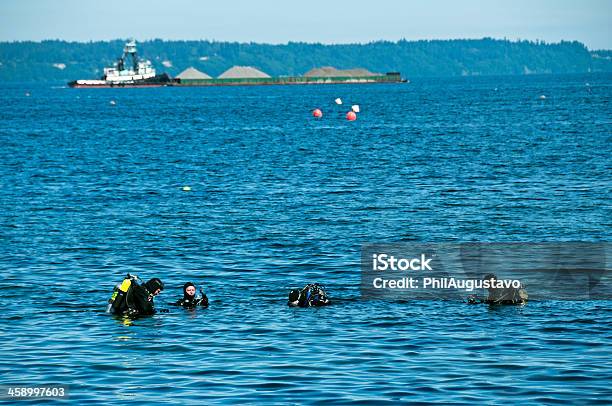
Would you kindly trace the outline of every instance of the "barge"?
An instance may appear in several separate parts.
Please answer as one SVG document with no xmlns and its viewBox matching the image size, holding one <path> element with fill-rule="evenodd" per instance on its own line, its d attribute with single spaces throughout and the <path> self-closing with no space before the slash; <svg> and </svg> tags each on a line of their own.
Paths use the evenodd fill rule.
<svg viewBox="0 0 612 406">
<path fill-rule="evenodd" d="M 363 76 L 315 77 L 298 76 L 259 78 L 234 78 L 230 79 L 222 78 L 198 79 L 183 79 L 177 78 L 172 80 L 172 85 L 179 86 L 235 86 L 246 85 L 250 86 L 257 85 L 296 85 L 319 84 L 355 84 L 378 83 L 393 83 L 408 82 L 401 78 L 400 72 L 391 72 L 383 75 Z"/>
</svg>

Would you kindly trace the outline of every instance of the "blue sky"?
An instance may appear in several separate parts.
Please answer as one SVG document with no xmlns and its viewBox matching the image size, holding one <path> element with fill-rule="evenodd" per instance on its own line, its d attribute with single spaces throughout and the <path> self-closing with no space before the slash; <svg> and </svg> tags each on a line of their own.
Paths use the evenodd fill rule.
<svg viewBox="0 0 612 406">
<path fill-rule="evenodd" d="M 133 37 L 139 40 L 155 38 L 172 39 L 203 39 L 227 41 L 281 43 L 296 41 L 331 43 L 367 42 L 377 40 L 456 38 L 479 38 L 487 36 L 498 38 L 542 40 L 553 42 L 561 40 L 579 40 L 592 49 L 612 49 L 612 0 L 459 0 L 403 1 L 349 0 L 255 1 L 233 0 L 202 1 L 192 0 L 106 0 L 102 1 L 72 0 L 1 0 L 0 5 L 0 41 L 21 40 L 61 39 L 82 41 Z"/>
</svg>

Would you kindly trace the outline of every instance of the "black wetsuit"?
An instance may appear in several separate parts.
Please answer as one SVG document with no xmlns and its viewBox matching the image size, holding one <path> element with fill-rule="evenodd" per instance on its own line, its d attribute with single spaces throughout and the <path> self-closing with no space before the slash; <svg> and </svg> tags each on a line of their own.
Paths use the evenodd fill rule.
<svg viewBox="0 0 612 406">
<path fill-rule="evenodd" d="M 480 298 L 476 296 L 469 296 L 467 302 L 470 304 L 477 304 L 481 303 L 490 304 L 513 305 L 518 305 L 527 303 L 528 297 L 527 293 L 524 288 L 516 288 L 510 287 L 508 288 L 501 288 L 491 289 L 487 298 Z"/>
<path fill-rule="evenodd" d="M 139 315 L 150 315 L 155 313 L 153 299 L 153 295 L 143 285 L 139 285 L 135 282 L 133 282 L 123 298 L 120 302 L 116 301 L 112 304 L 111 311 L 114 314 Z"/>
<path fill-rule="evenodd" d="M 300 290 L 296 289 L 291 291 L 289 295 L 288 305 L 294 307 L 305 307 L 324 306 L 330 304 L 330 301 L 324 289 L 320 284 L 307 284 L 303 289 Z"/>
<path fill-rule="evenodd" d="M 181 299 L 174 303 L 174 305 L 179 306 L 181 306 L 187 308 L 194 308 L 198 306 L 206 307 L 209 303 L 208 304 L 208 299 L 206 295 L 202 295 L 204 296 L 200 298 L 195 297 L 187 298 L 185 297 Z"/>
<path fill-rule="evenodd" d="M 210 304 L 205 293 L 201 290 L 202 297 L 197 297 L 189 295 L 186 291 L 189 286 L 195 287 L 194 283 L 188 282 L 183 286 L 183 291 L 184 295 L 183 298 L 172 304 L 174 305 L 192 309 L 199 306 L 206 307 Z"/>
<path fill-rule="evenodd" d="M 523 304 L 527 302 L 528 296 L 526 292 L 522 287 L 518 288 L 509 287 L 507 288 L 502 288 L 494 289 L 489 292 L 489 296 L 484 301 L 485 303 L 492 304 Z"/>
<path fill-rule="evenodd" d="M 132 279 L 130 287 L 120 300 L 115 300 L 111 305 L 110 312 L 114 314 L 122 314 L 131 316 L 142 315 L 151 315 L 155 313 L 154 303 L 153 302 L 154 294 L 164 289 L 163 282 L 157 278 L 153 278 L 141 285 L 137 283 L 136 279 Z"/>
</svg>

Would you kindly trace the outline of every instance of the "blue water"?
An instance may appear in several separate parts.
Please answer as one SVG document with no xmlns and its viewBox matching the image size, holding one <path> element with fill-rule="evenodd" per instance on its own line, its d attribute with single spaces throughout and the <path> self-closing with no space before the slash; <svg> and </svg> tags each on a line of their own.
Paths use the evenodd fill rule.
<svg viewBox="0 0 612 406">
<path fill-rule="evenodd" d="M 609 302 L 531 302 L 527 306 L 491 308 L 444 301 L 394 302 L 360 300 L 360 245 L 373 242 L 564 241 L 610 241 L 612 236 L 612 74 L 580 76 L 539 76 L 416 80 L 409 84 L 213 88 L 75 89 L 37 85 L 2 85 L 0 92 L 0 306 L 1 310 L 0 384 L 20 385 L 69 384 L 71 402 L 130 403 L 353 403 L 443 402 L 516 404 L 526 403 L 612 403 L 612 313 Z M 131 322 L 118 320 L 103 312 L 111 289 L 127 272 L 164 279 L 167 289 L 155 301 L 159 309 L 178 298 L 185 280 L 204 286 L 211 300 L 210 309 L 191 312 L 176 310 Z M 288 289 L 316 281 L 325 284 L 336 305 L 317 309 L 291 309 L 285 306 Z M 350 103 L 362 107 L 356 123 L 343 119 Z M 322 108 L 323 120 L 312 119 L 310 110 Z M 334 98 L 342 97 L 346 105 L 335 106 Z"/>
</svg>

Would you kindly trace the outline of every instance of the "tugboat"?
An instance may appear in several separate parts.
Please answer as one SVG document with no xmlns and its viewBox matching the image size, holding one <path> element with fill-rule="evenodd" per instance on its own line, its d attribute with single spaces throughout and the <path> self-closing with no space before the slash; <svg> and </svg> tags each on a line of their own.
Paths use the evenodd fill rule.
<svg viewBox="0 0 612 406">
<path fill-rule="evenodd" d="M 136 42 L 133 40 L 127 42 L 123 50 L 123 54 L 112 67 L 104 68 L 104 74 L 100 80 L 77 80 L 69 82 L 67 85 L 73 88 L 93 88 L 124 87 L 148 87 L 165 86 L 171 84 L 171 78 L 165 73 L 157 75 L 150 61 L 148 60 L 140 60 L 137 55 L 136 46 Z M 131 65 L 127 65 L 128 59 L 131 59 Z"/>
</svg>

